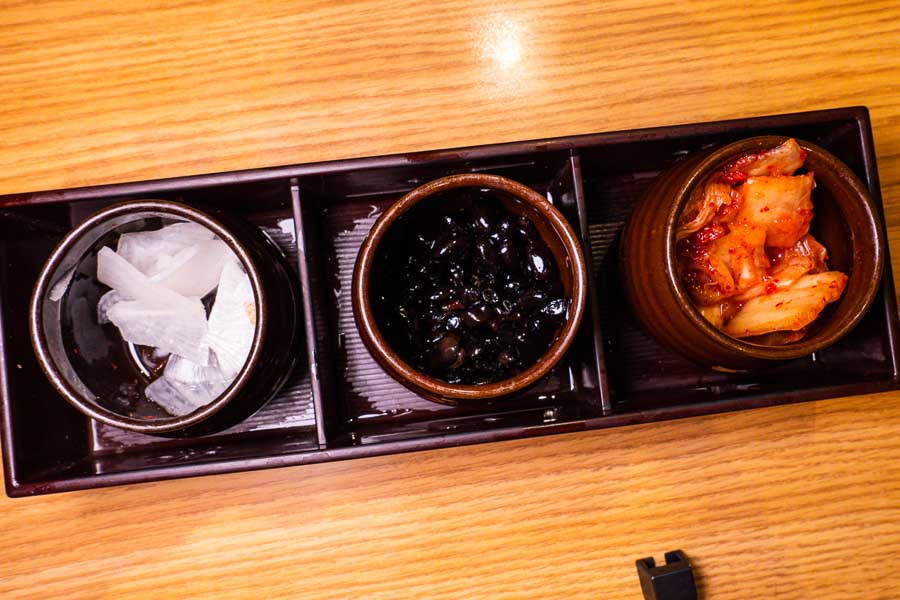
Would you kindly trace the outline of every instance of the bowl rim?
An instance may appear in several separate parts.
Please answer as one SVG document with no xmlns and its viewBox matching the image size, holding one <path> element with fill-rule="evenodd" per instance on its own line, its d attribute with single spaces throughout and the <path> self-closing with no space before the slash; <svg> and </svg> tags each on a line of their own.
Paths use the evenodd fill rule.
<svg viewBox="0 0 900 600">
<path fill-rule="evenodd" d="M 355 319 L 362 340 L 374 357 L 387 371 L 401 382 L 439 398 L 457 400 L 472 400 L 492 398 L 509 394 L 527 387 L 540 379 L 562 358 L 576 336 L 585 311 L 587 279 L 586 264 L 575 232 L 562 214 L 541 194 L 519 182 L 497 175 L 478 173 L 464 173 L 442 177 L 426 183 L 406 193 L 379 217 L 367 235 L 358 253 L 352 280 L 352 302 Z M 454 384 L 426 375 L 409 365 L 394 352 L 381 334 L 374 318 L 369 297 L 369 279 L 376 250 L 386 232 L 398 218 L 412 207 L 439 192 L 462 187 L 483 187 L 507 193 L 537 211 L 558 237 L 565 250 L 571 266 L 572 294 L 569 316 L 552 345 L 532 366 L 515 376 L 489 384 L 475 385 Z"/>
<path fill-rule="evenodd" d="M 856 326 L 868 310 L 878 291 L 884 263 L 884 242 L 883 229 L 877 208 L 867 189 L 851 169 L 834 155 L 818 145 L 792 136 L 774 135 L 766 135 L 745 138 L 725 145 L 711 152 L 691 168 L 689 176 L 678 186 L 674 196 L 679 199 L 671 205 L 665 221 L 666 238 L 665 242 L 666 278 L 671 290 L 693 324 L 714 341 L 750 357 L 771 360 L 785 360 L 803 357 L 833 344 Z M 697 310 L 677 274 L 676 241 L 677 223 L 683 209 L 693 191 L 712 171 L 740 154 L 772 148 L 789 139 L 794 139 L 802 149 L 826 163 L 828 168 L 838 173 L 839 185 L 849 189 L 859 202 L 865 216 L 867 228 L 875 232 L 874 241 L 874 282 L 866 289 L 866 293 L 839 327 L 819 339 L 804 340 L 788 345 L 778 346 L 749 343 L 730 336 L 712 326 Z"/>
<path fill-rule="evenodd" d="M 262 343 L 268 326 L 266 312 L 267 300 L 260 275 L 249 253 L 244 246 L 221 222 L 204 212 L 180 202 L 166 200 L 142 199 L 119 202 L 96 212 L 70 232 L 59 242 L 43 265 L 33 290 L 29 306 L 29 331 L 32 345 L 42 371 L 57 391 L 74 407 L 91 418 L 120 428 L 143 433 L 163 433 L 179 431 L 202 422 L 218 413 L 238 395 L 250 377 L 261 356 Z M 92 228 L 112 219 L 142 212 L 161 213 L 200 224 L 208 228 L 227 244 L 240 260 L 250 280 L 254 294 L 257 322 L 248 356 L 240 371 L 224 392 L 211 402 L 185 415 L 146 420 L 119 414 L 88 400 L 64 378 L 50 352 L 42 325 L 43 304 L 53 283 L 50 279 L 73 246 Z"/>
</svg>

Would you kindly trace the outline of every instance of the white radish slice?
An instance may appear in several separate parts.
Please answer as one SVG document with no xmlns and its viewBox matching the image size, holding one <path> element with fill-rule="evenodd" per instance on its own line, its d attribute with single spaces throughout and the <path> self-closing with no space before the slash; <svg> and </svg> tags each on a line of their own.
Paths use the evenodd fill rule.
<svg viewBox="0 0 900 600">
<path fill-rule="evenodd" d="M 114 289 L 126 299 L 131 300 L 142 300 L 159 306 L 164 305 L 176 307 L 180 306 L 184 307 L 190 300 L 179 294 L 163 286 L 153 283 L 142 273 L 126 260 L 107 247 L 103 247 L 98 254 L 97 275 L 98 281 Z"/>
<path fill-rule="evenodd" d="M 53 302 L 57 302 L 60 301 L 68 290 L 69 285 L 73 278 L 75 271 L 75 267 L 71 268 L 59 278 L 59 279 L 52 287 L 48 294 L 48 299 Z"/>
<path fill-rule="evenodd" d="M 174 268 L 153 277 L 152 281 L 184 296 L 204 297 L 218 285 L 222 270 L 226 262 L 233 257 L 233 253 L 226 243 L 219 240 L 209 240 L 200 242 L 179 254 L 173 261 Z"/>
<path fill-rule="evenodd" d="M 110 322 L 108 315 L 108 311 L 110 307 L 119 302 L 124 300 L 123 296 L 113 289 L 104 294 L 100 299 L 97 306 L 97 319 L 99 324 L 105 324 Z"/>
<path fill-rule="evenodd" d="M 165 264 L 160 264 L 159 268 L 152 274 L 148 275 L 151 281 L 157 282 L 169 276 L 178 270 L 178 269 L 197 254 L 197 245 L 186 246 L 176 252 L 171 256 L 167 257 Z"/>
<path fill-rule="evenodd" d="M 155 403 L 161 407 L 172 416 L 181 416 L 191 413 L 202 405 L 197 405 L 187 398 L 169 381 L 164 377 L 160 377 L 148 385 L 145 389 L 145 395 L 147 399 Z"/>
<path fill-rule="evenodd" d="M 147 276 L 154 276 L 173 267 L 173 260 L 184 250 L 202 241 L 215 239 L 215 234 L 205 227 L 199 224 L 186 222 L 173 224 L 157 230 L 122 234 L 118 240 L 117 253 Z"/>
<path fill-rule="evenodd" d="M 208 347 L 204 339 L 207 332 L 207 324 L 205 310 L 200 299 L 185 299 L 180 297 L 181 301 L 173 306 L 143 299 L 139 300 L 126 300 L 115 303 L 107 309 L 106 313 L 110 321 L 117 326 L 123 339 L 134 344 L 154 347 L 160 350 L 185 357 L 199 364 L 205 365 L 208 360 Z"/>
<path fill-rule="evenodd" d="M 182 357 L 173 355 L 169 360 L 162 376 L 147 387 L 145 391 L 146 397 L 159 405 L 172 415 L 179 416 L 189 413 L 211 402 L 221 395 L 233 379 L 225 377 L 219 368 L 215 358 L 211 358 L 207 366 L 202 366 Z"/>
<path fill-rule="evenodd" d="M 191 243 L 204 240 L 215 239 L 215 234 L 205 226 L 198 223 L 190 222 L 184 222 L 174 223 L 152 232 L 141 232 L 144 233 L 154 233 L 160 238 Z"/>
<path fill-rule="evenodd" d="M 186 398 L 193 404 L 200 406 L 210 403 L 223 393 L 233 380 L 233 378 L 227 377 L 221 371 L 215 357 L 210 357 L 208 365 L 203 366 L 179 356 L 172 356 L 166 366 L 163 377 Z"/>
<path fill-rule="evenodd" d="M 222 371 L 228 377 L 234 378 L 246 362 L 254 336 L 257 318 L 254 295 L 250 279 L 236 259 L 228 260 L 222 270 L 215 301 L 209 316 L 209 324 L 207 336 L 207 342 L 217 358 Z"/>
</svg>

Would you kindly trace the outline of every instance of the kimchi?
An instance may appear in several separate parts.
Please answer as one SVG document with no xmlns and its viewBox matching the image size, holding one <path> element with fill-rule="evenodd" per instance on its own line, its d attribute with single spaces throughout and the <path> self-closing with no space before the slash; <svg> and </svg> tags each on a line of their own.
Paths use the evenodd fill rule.
<svg viewBox="0 0 900 600">
<path fill-rule="evenodd" d="M 812 193 L 815 188 L 815 174 L 811 171 L 802 172 L 807 153 L 792 138 L 771 150 L 741 156 L 722 167 L 695 189 L 683 211 L 676 230 L 679 275 L 700 314 L 715 327 L 729 335 L 756 343 L 781 344 L 796 342 L 804 337 L 810 326 L 827 305 L 839 299 L 847 283 L 847 275 L 828 269 L 828 251 L 809 233 L 813 215 Z"/>
</svg>

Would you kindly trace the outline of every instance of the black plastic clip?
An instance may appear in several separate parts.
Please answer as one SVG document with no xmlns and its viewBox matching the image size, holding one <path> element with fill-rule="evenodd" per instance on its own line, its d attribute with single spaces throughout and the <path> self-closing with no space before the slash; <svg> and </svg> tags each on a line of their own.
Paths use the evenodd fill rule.
<svg viewBox="0 0 900 600">
<path fill-rule="evenodd" d="M 652 557 L 637 560 L 636 565 L 643 594 L 645 600 L 697 600 L 697 592 L 690 562 L 681 550 L 667 552 L 665 556 L 666 564 L 658 567 Z"/>
</svg>

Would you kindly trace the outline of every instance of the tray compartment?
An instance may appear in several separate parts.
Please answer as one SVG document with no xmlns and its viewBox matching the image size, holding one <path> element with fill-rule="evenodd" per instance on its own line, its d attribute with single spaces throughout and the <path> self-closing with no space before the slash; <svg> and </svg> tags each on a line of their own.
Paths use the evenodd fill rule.
<svg viewBox="0 0 900 600">
<path fill-rule="evenodd" d="M 27 310 L 30 293 L 43 262 L 65 233 L 101 208 L 127 198 L 114 196 L 38 206 L 24 206 L 0 211 L 0 277 L 11 284 L 0 287 L 3 312 L 4 348 L 8 368 L 6 381 L 13 427 L 24 434 L 16 436 L 15 462 L 8 477 L 36 486 L 44 479 L 71 479 L 160 467 L 188 466 L 225 458 L 249 458 L 317 449 L 316 418 L 307 358 L 303 356 L 280 394 L 249 419 L 224 432 L 203 438 L 172 440 L 126 431 L 84 417 L 61 398 L 43 376 L 33 356 L 27 329 Z M 187 188 L 153 193 L 152 197 L 176 200 L 201 208 L 216 206 L 235 213 L 260 227 L 279 245 L 295 269 L 299 266 L 297 235 L 288 181 L 278 181 L 214 187 Z M 142 194 L 130 194 L 130 199 L 151 197 Z M 54 431 L 52 437 L 39 432 Z"/>
<path fill-rule="evenodd" d="M 4 471 L 9 482 L 11 471 L 22 477 L 32 476 L 44 479 L 55 479 L 61 471 L 77 469 L 90 450 L 87 419 L 62 399 L 51 386 L 41 371 L 33 355 L 27 328 L 27 316 L 31 290 L 45 259 L 69 229 L 68 214 L 51 207 L 35 207 L 27 211 L 0 211 L 0 298 L 2 302 L 2 349 L 5 360 L 0 366 L 0 387 L 7 401 L 6 419 L 8 424 L 17 434 L 6 442 L 11 444 L 15 461 L 6 463 Z"/>
<path fill-rule="evenodd" d="M 380 214 L 404 193 L 425 182 L 449 174 L 467 172 L 490 172 L 520 181 L 547 195 L 579 230 L 579 218 L 575 196 L 575 176 L 568 152 L 536 154 L 528 153 L 471 161 L 450 161 L 416 167 L 399 167 L 365 170 L 300 178 L 300 190 L 310 257 L 320 257 L 318 263 L 310 266 L 317 274 L 313 288 L 315 322 L 327 324 L 326 331 L 320 331 L 318 356 L 331 381 L 324 383 L 328 445 L 361 444 L 468 430 L 534 425 L 578 419 L 601 412 L 598 389 L 601 385 L 593 349 L 591 317 L 587 315 L 578 339 L 558 366 L 534 387 L 511 398 L 479 405 L 449 406 L 430 402 L 411 392 L 383 372 L 362 343 L 354 322 L 350 294 L 352 274 L 360 245 Z"/>
<path fill-rule="evenodd" d="M 813 142 L 829 150 L 848 164 L 876 195 L 877 190 L 867 169 L 865 139 L 857 121 L 852 118 L 832 121 L 731 130 L 615 144 L 580 151 L 580 156 L 593 267 L 600 298 L 600 324 L 606 338 L 605 354 L 614 413 L 623 414 L 686 404 L 719 401 L 757 395 L 788 395 L 797 391 L 848 385 L 875 380 L 891 382 L 897 374 L 894 362 L 893 340 L 879 332 L 891 331 L 890 322 L 896 319 L 892 295 L 885 290 L 890 281 L 889 262 L 881 289 L 866 317 L 856 329 L 835 345 L 811 356 L 758 372 L 736 374 L 720 373 L 701 368 L 663 347 L 643 332 L 630 313 L 620 284 L 618 245 L 620 232 L 635 202 L 657 174 L 687 154 L 713 145 L 718 146 L 753 135 L 772 134 L 790 135 Z"/>
</svg>

